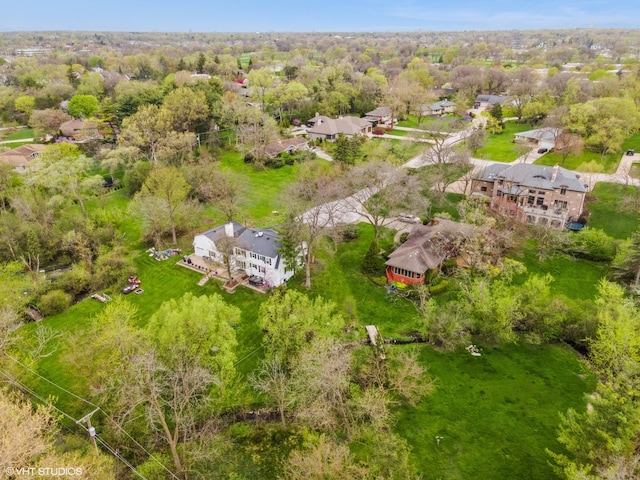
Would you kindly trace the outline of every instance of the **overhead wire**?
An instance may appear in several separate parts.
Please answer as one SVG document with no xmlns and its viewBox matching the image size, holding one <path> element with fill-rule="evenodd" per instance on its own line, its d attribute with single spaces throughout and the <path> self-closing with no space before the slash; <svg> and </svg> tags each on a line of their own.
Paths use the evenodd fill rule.
<svg viewBox="0 0 640 480">
<path fill-rule="evenodd" d="M 90 401 L 74 393 L 36 372 L 12 356 L 5 352 L 3 352 L 5 356 L 29 372 L 53 386 L 73 397 L 100 411 L 111 423 L 145 453 L 174 479 L 179 480 L 177 476 L 170 470 L 142 445 L 136 440 L 101 407 Z M 12 376 L 6 372 L 0 370 L 10 381 L 18 386 L 22 390 L 38 399 L 44 404 L 49 405 L 57 411 L 77 424 L 77 420 L 64 412 L 48 401 L 44 399 L 35 392 L 19 382 Z M 84 430 L 88 431 L 84 425 L 79 424 Z"/>
</svg>

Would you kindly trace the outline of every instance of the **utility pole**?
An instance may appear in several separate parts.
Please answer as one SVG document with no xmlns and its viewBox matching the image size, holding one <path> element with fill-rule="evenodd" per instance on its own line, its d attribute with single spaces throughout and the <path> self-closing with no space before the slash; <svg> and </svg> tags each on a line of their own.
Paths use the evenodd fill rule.
<svg viewBox="0 0 640 480">
<path fill-rule="evenodd" d="M 98 456 L 98 449 L 96 441 L 96 432 L 95 428 L 91 424 L 91 419 L 92 415 L 96 413 L 101 408 L 96 408 L 95 410 L 88 414 L 83 417 L 76 422 L 76 424 L 86 422 L 88 431 L 95 451 L 95 455 Z"/>
</svg>

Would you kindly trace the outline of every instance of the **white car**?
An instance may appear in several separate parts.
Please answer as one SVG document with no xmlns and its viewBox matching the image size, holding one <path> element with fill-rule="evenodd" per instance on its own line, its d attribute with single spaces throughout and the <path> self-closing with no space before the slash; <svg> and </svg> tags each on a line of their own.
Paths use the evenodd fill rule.
<svg viewBox="0 0 640 480">
<path fill-rule="evenodd" d="M 398 220 L 408 223 L 421 223 L 421 219 L 415 215 L 403 213 L 398 215 Z"/>
</svg>

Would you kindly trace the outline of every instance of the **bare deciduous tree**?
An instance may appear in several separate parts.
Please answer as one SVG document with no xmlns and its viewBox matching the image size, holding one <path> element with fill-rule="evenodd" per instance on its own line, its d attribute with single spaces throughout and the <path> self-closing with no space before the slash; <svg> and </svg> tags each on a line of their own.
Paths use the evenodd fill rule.
<svg viewBox="0 0 640 480">
<path fill-rule="evenodd" d="M 323 236 L 331 230 L 338 223 L 343 221 L 343 206 L 339 200 L 342 195 L 342 191 L 336 178 L 311 171 L 307 171 L 291 186 L 286 195 L 289 213 L 288 218 L 282 225 L 281 232 L 284 238 L 284 243 L 290 247 L 283 253 L 289 263 L 294 264 L 300 255 L 305 266 L 305 284 L 306 288 L 311 288 L 311 267 L 314 261 L 315 250 Z"/>
<path fill-rule="evenodd" d="M 333 339 L 328 339 L 315 342 L 301 352 L 298 361 L 293 370 L 292 376 L 295 380 L 294 387 L 296 394 L 296 416 L 313 427 L 328 431 L 340 428 L 344 429 L 346 437 L 350 438 L 354 419 L 349 403 L 349 389 L 352 357 L 351 352 L 346 346 Z"/>
<path fill-rule="evenodd" d="M 289 480 L 306 480 L 313 479 L 336 480 L 357 480 L 367 478 L 368 472 L 366 468 L 356 463 L 347 445 L 337 443 L 328 438 L 325 434 L 321 434 L 309 445 L 305 448 L 300 450 L 293 450 L 284 466 L 285 478 Z"/>
<path fill-rule="evenodd" d="M 293 398 L 291 394 L 291 379 L 280 357 L 276 355 L 272 358 L 263 361 L 257 373 L 249 379 L 251 384 L 259 391 L 269 396 L 277 405 L 282 425 L 286 426 L 285 412 L 288 407 L 293 404 Z"/>
<path fill-rule="evenodd" d="M 363 217 L 373 226 L 375 239 L 377 240 L 383 227 L 389 224 L 401 210 L 414 210 L 420 213 L 428 208 L 428 201 L 421 193 L 423 186 L 419 185 L 416 177 L 411 175 L 404 169 L 397 168 L 385 162 L 367 162 L 354 168 L 347 177 L 346 186 L 349 192 L 354 192 L 342 201 L 344 209 L 348 210 L 351 214 Z"/>
</svg>

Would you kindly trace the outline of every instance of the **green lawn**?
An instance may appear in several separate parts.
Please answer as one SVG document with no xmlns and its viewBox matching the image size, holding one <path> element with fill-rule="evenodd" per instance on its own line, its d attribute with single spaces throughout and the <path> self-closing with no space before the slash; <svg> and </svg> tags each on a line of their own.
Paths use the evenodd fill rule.
<svg viewBox="0 0 640 480">
<path fill-rule="evenodd" d="M 3 148 L 15 149 L 21 146 L 29 144 L 30 144 L 34 143 L 30 141 L 26 142 L 13 142 L 5 144 L 0 144 L 0 150 L 5 149 Z"/>
<path fill-rule="evenodd" d="M 418 128 L 423 127 L 431 122 L 436 121 L 441 119 L 452 118 L 461 118 L 450 114 L 446 115 L 437 118 L 431 117 L 422 117 L 420 124 L 418 124 L 418 117 L 412 114 L 405 119 L 397 122 L 397 125 L 401 127 L 414 128 Z"/>
<path fill-rule="evenodd" d="M 393 165 L 399 166 L 423 152 L 427 145 L 423 143 L 407 141 L 407 140 L 383 138 L 378 138 L 374 136 L 372 139 L 368 139 L 362 144 L 361 149 L 360 156 L 356 163 L 367 161 L 385 161 Z M 326 142 L 321 146 L 329 155 L 333 155 L 335 144 L 330 142 Z"/>
<path fill-rule="evenodd" d="M 0 132 L 0 141 L 25 139 L 34 137 L 34 130 L 30 128 L 17 129 L 14 133 L 2 134 L 7 131 Z"/>
<path fill-rule="evenodd" d="M 238 368 L 240 372 L 246 374 L 254 369 L 260 356 L 261 330 L 256 326 L 257 311 L 265 296 L 250 289 L 238 288 L 234 294 L 229 294 L 221 288 L 220 282 L 212 280 L 200 288 L 197 284 L 202 277 L 200 273 L 176 265 L 177 258 L 162 261 L 158 261 L 142 252 L 135 257 L 135 263 L 144 293 L 140 295 L 130 294 L 125 298 L 138 308 L 138 326 L 143 327 L 162 303 L 170 299 L 178 299 L 188 292 L 199 294 L 220 294 L 229 302 L 239 307 L 242 311 L 242 319 L 236 330 L 239 345 L 237 350 Z M 64 367 L 69 362 L 68 351 L 87 349 L 88 338 L 84 335 L 94 316 L 104 309 L 106 305 L 87 297 L 62 314 L 45 318 L 41 323 L 63 333 L 64 339 L 60 341 L 55 354 L 42 360 L 38 367 L 38 373 L 80 395 L 89 396 L 85 378 L 80 371 Z M 80 412 L 83 405 L 65 393 L 41 381 L 37 386 L 37 390 L 43 395 L 52 394 L 58 396 L 60 400 L 58 406 L 64 410 Z M 24 326 L 21 330 L 22 335 L 29 336 L 37 326 L 33 322 Z M 119 292 L 112 293 L 112 297 L 121 296 Z M 126 278 L 122 278 L 122 288 L 126 283 Z"/>
<path fill-rule="evenodd" d="M 547 479 L 556 478 L 544 449 L 563 451 L 556 440 L 556 430 L 559 420 L 558 414 L 571 407 L 584 411 L 583 394 L 593 390 L 595 383 L 592 375 L 571 349 L 554 345 L 536 347 L 509 344 L 496 348 L 481 345 L 482 357 L 473 357 L 463 349 L 449 353 L 439 352 L 427 347 L 420 348 L 420 361 L 437 380 L 435 392 L 413 408 L 402 408 L 395 430 L 407 439 L 412 448 L 411 457 L 425 478 L 442 479 Z"/>
<path fill-rule="evenodd" d="M 245 192 L 244 199 L 239 202 L 243 216 L 236 220 L 242 223 L 246 222 L 252 225 L 265 226 L 276 221 L 278 217 L 272 214 L 274 210 L 282 212 L 286 209 L 286 200 L 282 194 L 286 185 L 290 184 L 294 180 L 298 165 L 286 165 L 280 168 L 259 170 L 254 165 L 245 163 L 240 153 L 227 150 L 223 152 L 220 161 L 223 168 L 229 169 L 243 176 L 246 181 L 244 185 Z M 327 163 L 323 159 L 315 161 Z"/>
<path fill-rule="evenodd" d="M 570 299 L 585 300 L 593 300 L 597 294 L 597 284 L 607 274 L 607 264 L 574 258 L 567 255 L 560 255 L 541 261 L 539 261 L 535 241 L 527 240 L 519 245 L 510 256 L 514 259 L 523 263 L 527 268 L 526 274 L 518 276 L 513 280 L 517 283 L 524 282 L 527 276 L 535 274 L 542 275 L 549 273 L 554 279 L 552 290 L 555 294 L 562 295 Z"/>
<path fill-rule="evenodd" d="M 640 203 L 640 188 L 631 186 L 599 182 L 589 196 L 585 206 L 591 214 L 588 220 L 588 225 L 593 228 L 601 229 L 611 236 L 621 239 L 627 238 L 638 229 L 640 222 L 640 211 L 638 207 Z"/>
<path fill-rule="evenodd" d="M 512 121 L 504 123 L 504 130 L 500 133 L 487 136 L 484 146 L 475 152 L 473 156 L 477 158 L 501 162 L 512 162 L 525 153 L 522 145 L 514 142 L 514 135 L 531 129 L 531 125 L 527 124 L 519 124 Z"/>
<path fill-rule="evenodd" d="M 410 131 L 393 129 L 391 132 L 387 132 L 387 134 L 397 136 L 401 136 L 403 137 L 409 135 Z"/>
<path fill-rule="evenodd" d="M 359 271 L 365 254 L 373 238 L 373 228 L 368 224 L 360 224 L 359 228 L 360 236 L 355 240 L 344 244 L 335 255 L 328 252 L 318 252 L 318 260 L 313 280 L 312 294 L 333 300 L 346 314 L 348 322 L 353 326 L 360 327 L 362 333 L 362 326 L 374 323 L 380 328 L 384 335 L 393 335 L 405 333 L 413 329 L 416 310 L 411 302 L 387 293 L 384 287 L 376 285 Z M 393 231 L 385 230 L 386 238 L 393 235 Z M 381 240 L 381 244 L 389 243 Z"/>
<path fill-rule="evenodd" d="M 461 219 L 458 210 L 458 204 L 467 197 L 465 195 L 452 193 L 445 193 L 443 197 L 432 200 L 432 207 L 431 212 L 433 217 L 434 216 L 439 213 L 446 213 L 451 216 L 452 219 L 457 221 Z"/>
<path fill-rule="evenodd" d="M 584 171 L 584 165 L 593 162 L 597 165 L 601 166 L 601 173 L 615 173 L 621 158 L 627 150 L 631 148 L 636 149 L 640 148 L 640 132 L 628 138 L 624 141 L 620 152 L 606 155 L 604 157 L 599 153 L 594 152 L 584 149 L 583 153 L 577 157 L 568 157 L 565 161 L 560 154 L 554 152 L 550 152 L 544 155 L 534 163 L 551 166 L 557 164 L 571 170 L 580 171 Z"/>
<path fill-rule="evenodd" d="M 598 171 L 605 173 L 615 173 L 620 159 L 621 154 L 607 155 L 603 157 L 598 153 L 585 150 L 581 156 L 577 157 L 569 157 L 564 161 L 560 154 L 553 152 L 548 152 L 533 163 L 541 165 L 553 166 L 557 164 L 570 170 L 577 171 L 584 171 L 584 165 L 591 162 L 599 166 Z"/>
</svg>

